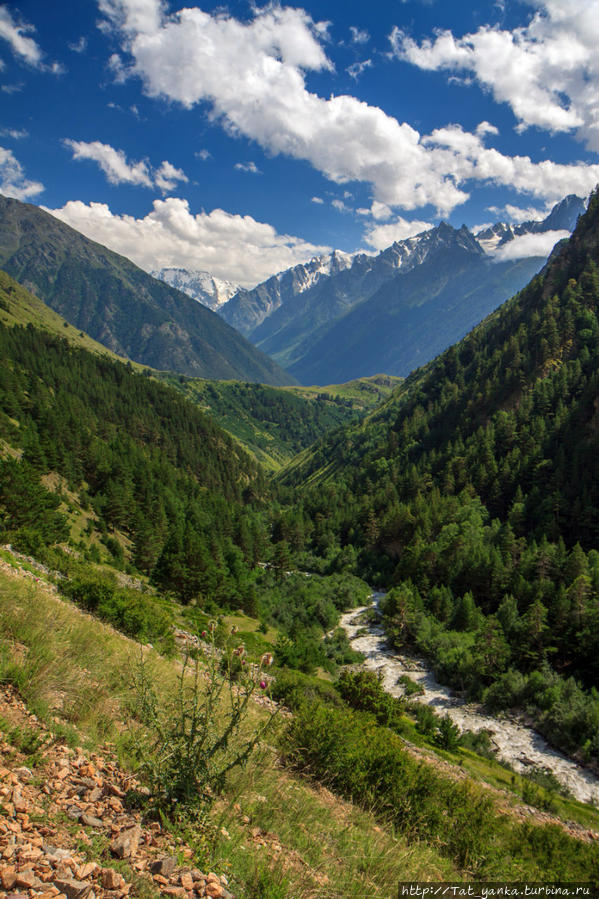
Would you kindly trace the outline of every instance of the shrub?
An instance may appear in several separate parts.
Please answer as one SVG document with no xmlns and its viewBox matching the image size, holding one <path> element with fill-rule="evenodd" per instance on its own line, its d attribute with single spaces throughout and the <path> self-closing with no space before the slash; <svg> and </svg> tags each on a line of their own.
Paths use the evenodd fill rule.
<svg viewBox="0 0 599 899">
<path fill-rule="evenodd" d="M 246 765 L 256 746 L 270 725 L 276 712 L 248 731 L 248 706 L 252 696 L 266 686 L 261 666 L 245 671 L 234 682 L 229 665 L 223 677 L 220 671 L 220 660 L 214 639 L 214 628 L 211 628 L 210 651 L 205 662 L 187 657 L 179 673 L 176 692 L 162 700 L 158 699 L 142 653 L 134 681 L 138 716 L 145 728 L 146 736 L 141 738 L 140 753 L 155 807 L 167 813 L 198 814 L 210 804 L 223 789 L 227 775 L 234 768 Z M 224 651 L 231 656 L 232 651 L 229 647 Z"/>
</svg>

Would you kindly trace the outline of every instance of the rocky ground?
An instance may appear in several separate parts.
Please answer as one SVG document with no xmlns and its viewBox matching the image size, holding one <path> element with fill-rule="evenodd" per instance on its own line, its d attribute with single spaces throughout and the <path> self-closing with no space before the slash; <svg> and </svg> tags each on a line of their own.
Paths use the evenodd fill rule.
<svg viewBox="0 0 599 899">
<path fill-rule="evenodd" d="M 0 690 L 0 894 L 10 899 L 123 899 L 127 897 L 159 897 L 234 899 L 225 876 L 201 872 L 192 865 L 193 851 L 182 840 L 165 831 L 159 822 L 143 820 L 140 812 L 127 808 L 126 797 L 131 790 L 140 790 L 140 785 L 119 767 L 110 749 L 87 756 L 79 749 L 74 750 L 54 740 L 10 687 Z M 27 752 L 21 750 L 26 742 Z"/>
</svg>

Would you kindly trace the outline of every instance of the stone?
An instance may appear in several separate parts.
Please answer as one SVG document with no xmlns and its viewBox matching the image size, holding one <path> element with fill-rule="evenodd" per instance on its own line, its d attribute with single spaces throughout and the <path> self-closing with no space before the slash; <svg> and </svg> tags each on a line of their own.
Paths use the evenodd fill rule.
<svg viewBox="0 0 599 899">
<path fill-rule="evenodd" d="M 191 891 L 194 887 L 194 882 L 191 873 L 187 872 L 183 872 L 180 876 L 180 883 L 183 888 L 187 891 Z"/>
<path fill-rule="evenodd" d="M 122 859 L 131 857 L 137 851 L 142 834 L 142 828 L 138 825 L 135 826 L 121 832 L 110 844 L 110 849 L 113 855 Z"/>
<path fill-rule="evenodd" d="M 174 857 L 166 856 L 155 861 L 151 864 L 150 869 L 152 874 L 157 874 L 167 878 L 171 876 L 175 869 L 177 861 Z"/>
<path fill-rule="evenodd" d="M 29 889 L 33 889 L 38 882 L 38 878 L 32 869 L 25 869 L 16 873 L 16 885 L 19 887 L 23 887 Z"/>
<path fill-rule="evenodd" d="M 89 862 L 78 867 L 76 871 L 77 878 L 80 880 L 84 880 L 94 875 L 99 868 L 98 864 L 94 862 Z"/>
<path fill-rule="evenodd" d="M 103 822 L 98 818 L 86 813 L 81 815 L 80 822 L 85 826 L 96 828 L 103 828 Z"/>
<path fill-rule="evenodd" d="M 91 884 L 73 879 L 66 879 L 64 880 L 55 880 L 54 885 L 69 899 L 91 899 L 90 895 L 92 890 Z"/>
<path fill-rule="evenodd" d="M 0 882 L 5 890 L 11 890 L 16 885 L 17 877 L 15 867 L 8 865 L 2 865 L 0 868 Z"/>
<path fill-rule="evenodd" d="M 76 822 L 80 821 L 82 814 L 81 809 L 76 806 L 72 805 L 67 808 L 66 813 L 67 817 L 72 820 Z"/>
<path fill-rule="evenodd" d="M 208 882 L 205 888 L 207 896 L 211 897 L 211 899 L 221 899 L 224 895 L 224 890 L 223 886 L 219 883 L 213 882 Z"/>
<path fill-rule="evenodd" d="M 101 874 L 101 881 L 103 888 L 111 890 L 120 890 L 126 887 L 126 882 L 123 876 L 118 872 L 111 868 L 103 868 Z"/>
</svg>

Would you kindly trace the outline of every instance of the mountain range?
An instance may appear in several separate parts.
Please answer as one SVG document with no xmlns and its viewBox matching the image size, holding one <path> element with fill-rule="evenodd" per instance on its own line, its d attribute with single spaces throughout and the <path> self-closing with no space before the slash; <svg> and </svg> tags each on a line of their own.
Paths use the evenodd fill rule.
<svg viewBox="0 0 599 899">
<path fill-rule="evenodd" d="M 512 294 L 520 290 L 545 263 L 544 254 L 514 259 L 497 253 L 511 241 L 528 234 L 554 233 L 557 240 L 570 233 L 584 208 L 583 200 L 571 194 L 555 207 L 543 221 L 531 221 L 515 226 L 501 222 L 474 235 L 464 226 L 458 230 L 445 224 L 394 244 L 375 256 L 359 253 L 354 256 L 337 251 L 277 274 L 251 290 L 241 290 L 218 310 L 220 315 L 302 382 L 324 384 L 383 372 L 403 376 L 457 340 Z"/>
<path fill-rule="evenodd" d="M 92 241 L 39 208 L 0 196 L 0 266 L 17 281 L 30 290 L 73 325 L 120 355 L 158 369 L 167 369 L 198 377 L 245 380 L 280 385 L 295 383 L 294 379 L 214 313 L 182 292 L 152 277 L 125 258 Z"/>
</svg>

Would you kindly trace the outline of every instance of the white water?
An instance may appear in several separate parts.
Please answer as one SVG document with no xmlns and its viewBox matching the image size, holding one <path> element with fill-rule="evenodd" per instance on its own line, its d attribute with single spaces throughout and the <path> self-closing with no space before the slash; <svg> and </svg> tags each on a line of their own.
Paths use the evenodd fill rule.
<svg viewBox="0 0 599 899">
<path fill-rule="evenodd" d="M 377 671 L 382 668 L 384 689 L 394 696 L 403 696 L 403 686 L 397 683 L 399 676 L 407 675 L 424 688 L 424 694 L 414 697 L 417 701 L 430 705 L 441 715 L 448 714 L 461 730 L 489 730 L 492 745 L 500 758 L 512 764 L 516 771 L 523 771 L 532 766 L 548 769 L 567 787 L 575 798 L 581 801 L 599 803 L 599 779 L 589 770 L 577 764 L 553 748 L 533 729 L 511 719 L 493 717 L 485 713 L 480 706 L 466 703 L 437 682 L 432 671 L 423 659 L 394 652 L 388 649 L 384 633 L 377 625 L 368 627 L 368 633 L 358 636 L 358 632 L 365 629 L 359 615 L 371 606 L 365 606 L 341 615 L 340 625 L 347 633 L 353 648 L 361 652 L 365 657 L 363 664 L 366 669 Z M 380 593 L 373 596 L 375 605 L 384 594 Z"/>
</svg>

